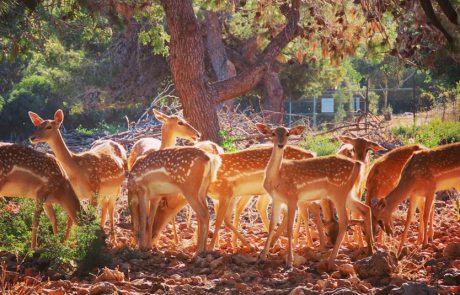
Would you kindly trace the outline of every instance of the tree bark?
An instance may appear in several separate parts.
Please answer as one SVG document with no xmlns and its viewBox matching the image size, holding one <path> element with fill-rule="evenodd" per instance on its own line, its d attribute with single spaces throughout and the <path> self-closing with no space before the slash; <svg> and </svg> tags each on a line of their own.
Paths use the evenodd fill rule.
<svg viewBox="0 0 460 295">
<path fill-rule="evenodd" d="M 272 124 L 276 124 L 278 125 L 283 123 L 284 101 L 284 93 L 282 85 L 277 72 L 273 71 L 267 71 L 263 77 L 264 92 L 262 104 L 264 111 L 270 111 L 266 113 L 268 113 L 270 120 L 269 120 Z"/>
<path fill-rule="evenodd" d="M 215 108 L 215 101 L 211 95 L 210 87 L 205 73 L 204 52 L 204 44 L 200 33 L 199 26 L 192 7 L 192 1 L 176 0 L 163 0 L 162 3 L 166 16 L 167 22 L 171 37 L 170 42 L 170 50 L 169 61 L 174 82 L 181 101 L 185 118 L 196 128 L 202 133 L 202 138 L 216 142 L 219 142 L 218 132 L 219 126 L 217 115 Z"/>
<path fill-rule="evenodd" d="M 227 57 L 226 50 L 224 45 L 222 41 L 222 33 L 220 20 L 217 12 L 209 11 L 205 11 L 206 27 L 206 46 L 208 55 L 213 69 L 218 81 L 222 81 L 230 78 L 236 75 L 235 67 Z M 225 106 L 230 109 L 232 108 L 234 100 L 230 99 L 222 103 L 222 106 L 226 105 Z"/>
</svg>

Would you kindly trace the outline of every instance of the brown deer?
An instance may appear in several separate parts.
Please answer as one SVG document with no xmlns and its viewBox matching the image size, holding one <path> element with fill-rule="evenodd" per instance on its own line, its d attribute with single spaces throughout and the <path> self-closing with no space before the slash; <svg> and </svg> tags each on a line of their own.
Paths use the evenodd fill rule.
<svg viewBox="0 0 460 295">
<path fill-rule="evenodd" d="M 68 180 L 58 164 L 55 158 L 51 155 L 36 151 L 30 148 L 14 144 L 0 143 L 0 195 L 11 197 L 25 197 L 34 199 L 36 203 L 32 224 L 32 235 L 31 248 L 35 250 L 37 245 L 37 234 L 41 212 L 44 210 L 52 225 L 54 235 L 56 235 L 58 229 L 53 204 L 59 204 L 69 216 L 65 238 L 67 241 L 72 224 L 77 222 L 77 217 L 81 209 L 80 203 Z"/>
<path fill-rule="evenodd" d="M 403 168 L 406 163 L 413 154 L 418 151 L 428 149 L 420 145 L 409 145 L 393 149 L 375 161 L 369 171 L 366 181 L 366 187 L 367 191 L 366 196 L 366 204 L 370 207 L 373 200 L 380 200 L 387 196 L 397 185 Z M 422 228 L 420 225 L 419 230 L 419 243 L 422 243 L 423 235 Z M 377 221 L 373 218 L 374 231 L 376 228 Z M 422 212 L 423 208 L 419 208 L 419 212 Z"/>
<path fill-rule="evenodd" d="M 434 234 L 433 225 L 431 221 L 429 231 L 428 226 L 429 220 L 433 221 L 434 210 L 433 208 L 435 192 L 453 188 L 460 190 L 460 143 L 454 143 L 427 150 L 422 150 L 414 153 L 409 159 L 402 170 L 398 184 L 386 197 L 382 199 L 372 208 L 373 215 L 378 224 L 382 226 L 387 233 L 392 234 L 393 230 L 392 214 L 400 203 L 409 198 L 410 202 L 405 226 L 398 252 L 401 253 L 416 207 L 423 208 L 420 215 L 423 238 L 423 246 L 427 246 L 429 238 L 431 240 Z"/>
<path fill-rule="evenodd" d="M 114 211 L 116 201 L 120 193 L 121 187 L 125 177 L 125 163 L 123 157 L 119 157 L 126 153 L 122 146 L 110 140 L 106 140 L 96 145 L 88 151 L 81 153 L 73 153 L 67 147 L 63 139 L 59 129 L 64 119 L 64 114 L 62 110 L 55 111 L 54 120 L 43 120 L 40 116 L 33 112 L 29 112 L 30 119 L 35 126 L 36 130 L 29 140 L 34 144 L 41 142 L 47 142 L 67 175 L 74 190 L 80 200 L 90 199 L 93 204 L 100 203 L 101 207 L 101 228 L 105 225 L 107 213 L 110 215 L 110 235 L 112 240 L 115 241 L 114 223 Z"/>
<path fill-rule="evenodd" d="M 334 262 L 348 225 L 347 208 L 353 211 L 357 211 L 364 216 L 365 226 L 369 252 L 373 252 L 373 240 L 371 222 L 371 212 L 369 207 L 356 199 L 355 194 L 355 185 L 363 166 L 361 162 L 352 160 L 339 156 L 320 157 L 304 160 L 293 160 L 283 161 L 285 147 L 289 136 L 301 134 L 305 127 L 299 126 L 288 129 L 284 127 L 278 127 L 272 130 L 263 124 L 256 124 L 258 130 L 263 134 L 271 137 L 274 143 L 271 156 L 265 172 L 264 187 L 272 198 L 272 212 L 268 237 L 264 248 L 260 255 L 260 260 L 265 260 L 267 256 L 274 233 L 275 226 L 278 221 L 280 212 L 283 205 L 287 205 L 288 215 L 288 223 L 287 228 L 288 234 L 287 265 L 292 266 L 293 255 L 292 238 L 294 217 L 298 202 L 304 202 L 329 198 L 336 207 L 339 219 L 339 231 L 334 248 L 329 259 L 329 265 Z"/>
<path fill-rule="evenodd" d="M 152 246 L 151 234 L 158 206 L 162 197 L 172 197 L 176 198 L 178 194 L 182 194 L 195 212 L 199 223 L 198 245 L 197 252 L 203 252 L 206 248 L 206 243 L 209 227 L 209 214 L 206 196 L 209 184 L 215 179 L 220 165 L 220 157 L 194 147 L 177 147 L 150 152 L 136 161 L 130 173 L 128 181 L 128 194 L 133 214 L 133 224 L 138 224 L 137 236 L 139 245 L 142 249 Z M 139 208 L 138 214 L 132 208 Z M 147 205 L 150 200 L 150 213 Z"/>
<path fill-rule="evenodd" d="M 265 196 L 266 193 L 263 188 L 263 180 L 265 168 L 269 160 L 272 148 L 271 146 L 259 146 L 232 153 L 225 153 L 220 155 L 222 163 L 217 175 L 217 179 L 209 185 L 208 195 L 218 202 L 216 217 L 215 230 L 209 248 L 213 249 L 218 239 L 220 229 L 223 222 L 232 230 L 234 236 L 241 240 L 245 246 L 252 247 L 249 243 L 232 223 L 231 218 L 234 208 L 239 196 L 255 196 L 253 195 Z M 173 200 L 164 207 L 160 208 L 155 224 L 153 232 L 154 241 L 157 241 L 161 232 L 168 221 L 178 213 L 186 203 L 185 201 Z M 312 158 L 315 154 L 300 148 L 289 146 L 286 149 L 286 157 L 290 159 L 305 159 Z M 266 216 L 266 212 L 267 206 L 261 206 L 265 212 L 259 212 L 261 216 Z M 235 219 L 239 219 L 241 211 L 235 213 Z M 236 247 L 235 243 L 232 247 Z"/>
</svg>

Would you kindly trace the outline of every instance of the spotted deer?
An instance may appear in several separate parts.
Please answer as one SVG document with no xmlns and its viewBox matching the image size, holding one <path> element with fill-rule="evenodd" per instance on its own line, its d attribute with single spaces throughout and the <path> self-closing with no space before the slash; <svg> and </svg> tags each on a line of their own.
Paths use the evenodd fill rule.
<svg viewBox="0 0 460 295">
<path fill-rule="evenodd" d="M 261 197 L 266 195 L 263 185 L 264 171 L 270 157 L 272 146 L 259 146 L 232 153 L 225 153 L 220 155 L 222 164 L 217 174 L 217 179 L 209 185 L 208 195 L 212 198 L 217 201 L 215 230 L 209 248 L 213 249 L 218 239 L 218 235 L 223 222 L 232 230 L 234 236 L 241 240 L 244 245 L 251 247 L 251 245 L 231 222 L 231 217 L 239 197 L 259 195 Z M 177 214 L 187 202 L 175 200 L 166 206 L 161 208 L 158 213 L 153 232 L 154 240 L 157 241 L 162 230 L 169 220 Z M 286 157 L 290 159 L 307 159 L 315 156 L 312 152 L 289 145 L 286 149 Z M 267 203 L 259 212 L 262 219 L 267 218 Z M 235 213 L 235 219 L 239 219 L 242 210 Z M 236 247 L 235 240 L 233 246 Z"/>
<path fill-rule="evenodd" d="M 332 252 L 329 258 L 329 265 L 334 262 L 346 231 L 348 224 L 347 208 L 353 211 L 357 211 L 364 216 L 365 226 L 369 252 L 373 252 L 373 240 L 371 222 L 371 212 L 369 207 L 358 200 L 355 194 L 355 184 L 361 172 L 363 165 L 360 161 L 356 161 L 339 156 L 320 157 L 304 160 L 283 160 L 285 147 L 289 136 L 301 134 L 305 127 L 299 126 L 288 129 L 284 127 L 278 127 L 273 130 L 263 124 L 256 124 L 258 130 L 263 134 L 271 137 L 274 143 L 270 159 L 265 170 L 264 187 L 272 199 L 272 212 L 268 237 L 264 248 L 260 255 L 261 261 L 266 259 L 274 233 L 275 226 L 278 221 L 282 206 L 286 204 L 288 212 L 287 218 L 288 222 L 287 228 L 288 234 L 287 265 L 292 266 L 293 255 L 292 240 L 294 217 L 298 202 L 312 201 L 327 198 L 331 200 L 337 210 L 339 220 L 339 232 Z"/>
<path fill-rule="evenodd" d="M 132 168 L 128 181 L 128 194 L 131 208 L 139 208 L 139 213 L 137 217 L 133 215 L 133 219 L 137 219 L 138 229 L 136 234 L 140 248 L 144 249 L 153 245 L 151 235 L 158 206 L 162 197 L 171 197 L 176 198 L 179 193 L 184 196 L 195 212 L 199 223 L 198 243 L 197 252 L 203 252 L 206 248 L 206 243 L 209 227 L 209 214 L 206 196 L 209 185 L 215 178 L 220 165 L 220 157 L 194 147 L 175 147 L 162 150 L 149 152 L 146 156 L 138 159 Z M 147 205 L 150 200 L 150 211 Z"/>
<path fill-rule="evenodd" d="M 421 150 L 413 154 L 409 159 L 402 170 L 398 183 L 394 189 L 384 198 L 379 200 L 377 204 L 372 207 L 372 212 L 374 217 L 378 224 L 382 226 L 387 233 L 392 234 L 393 230 L 392 214 L 400 203 L 409 198 L 410 202 L 404 231 L 402 235 L 398 253 L 400 253 L 407 237 L 409 226 L 415 213 L 416 207 L 423 208 L 420 215 L 420 220 L 421 231 L 423 235 L 422 242 L 423 246 L 428 245 L 428 240 L 434 237 L 433 223 L 431 221 L 429 231 L 428 226 L 429 220 L 433 221 L 433 217 L 434 211 L 433 207 L 435 194 L 438 191 L 454 188 L 460 191 L 460 143 L 454 143 L 427 150 Z"/>
<path fill-rule="evenodd" d="M 397 185 L 403 168 L 411 156 L 418 151 L 427 149 L 426 147 L 419 145 L 409 145 L 396 148 L 387 153 L 375 161 L 369 171 L 366 181 L 366 204 L 370 207 L 373 200 L 377 201 L 386 197 Z M 423 238 L 422 226 L 419 226 L 419 243 L 421 243 Z M 376 232 L 377 221 L 373 217 L 374 235 Z M 420 213 L 423 211 L 423 206 L 418 207 Z"/>
<path fill-rule="evenodd" d="M 115 241 L 114 223 L 114 210 L 116 201 L 120 193 L 121 187 L 125 177 L 125 163 L 122 157 L 118 156 L 126 153 L 122 146 L 110 140 L 100 142 L 88 151 L 81 153 L 74 153 L 69 150 L 64 141 L 60 131 L 60 127 L 64 119 L 64 114 L 62 110 L 56 110 L 53 120 L 43 120 L 40 116 L 33 112 L 29 112 L 29 116 L 36 129 L 34 133 L 30 138 L 31 143 L 36 144 L 40 142 L 46 142 L 50 147 L 68 177 L 71 184 L 75 192 L 80 200 L 84 200 L 89 199 L 94 206 L 98 202 L 101 206 L 101 228 L 105 225 L 107 214 L 110 216 L 110 235 L 112 240 Z"/>
<path fill-rule="evenodd" d="M 31 248 L 35 250 L 37 245 L 37 234 L 41 212 L 44 210 L 52 225 L 54 235 L 56 235 L 58 230 L 53 204 L 59 204 L 69 216 L 65 238 L 68 238 L 72 224 L 77 222 L 77 217 L 81 209 L 80 203 L 68 180 L 58 164 L 55 158 L 51 155 L 36 151 L 30 148 L 14 144 L 0 143 L 0 195 L 11 197 L 24 197 L 34 199 L 36 204 L 32 221 L 32 235 Z"/>
</svg>

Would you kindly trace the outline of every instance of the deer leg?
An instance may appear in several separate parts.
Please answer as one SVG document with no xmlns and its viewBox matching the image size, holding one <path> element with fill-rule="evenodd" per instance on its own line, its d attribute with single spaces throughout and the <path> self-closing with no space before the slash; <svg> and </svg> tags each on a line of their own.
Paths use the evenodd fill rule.
<svg viewBox="0 0 460 295">
<path fill-rule="evenodd" d="M 103 230 L 105 225 L 108 211 L 108 201 L 104 201 L 102 202 L 101 211 L 101 223 L 100 225 L 102 230 Z"/>
<path fill-rule="evenodd" d="M 274 236 L 272 240 L 271 246 L 273 246 L 283 234 L 284 233 L 286 232 L 288 220 L 287 219 L 287 211 L 282 210 L 282 221 L 280 225 L 275 232 Z"/>
<path fill-rule="evenodd" d="M 220 197 L 219 200 L 218 210 L 216 214 L 216 219 L 214 232 L 209 247 L 210 250 L 213 250 L 217 241 L 218 241 L 219 236 L 219 232 L 225 217 L 228 207 L 228 202 L 229 196 L 232 194 L 225 194 Z"/>
<path fill-rule="evenodd" d="M 429 241 L 433 241 L 434 233 L 434 210 L 435 212 L 434 205 L 431 209 L 430 214 L 430 225 L 428 233 L 428 237 Z"/>
<path fill-rule="evenodd" d="M 428 223 L 430 219 L 431 213 L 431 211 L 433 211 L 434 198 L 435 194 L 435 190 L 433 187 L 432 189 L 428 189 L 425 195 L 425 204 L 423 220 L 424 226 L 424 232 L 423 247 L 426 247 L 428 243 Z"/>
<path fill-rule="evenodd" d="M 299 218 L 300 218 L 304 221 L 306 237 L 306 243 L 307 247 L 312 247 L 313 245 L 313 241 L 311 235 L 311 230 L 309 222 L 310 210 L 310 204 L 306 203 L 304 209 L 305 210 L 299 211 Z"/>
<path fill-rule="evenodd" d="M 365 229 L 367 243 L 368 253 L 371 256 L 374 251 L 374 246 L 372 228 L 372 222 L 371 211 L 370 207 L 361 202 L 354 199 L 355 198 L 350 198 L 349 201 L 349 205 L 350 209 L 354 211 L 360 215 L 364 217 L 364 231 Z M 361 231 L 361 227 L 357 226 L 360 231 Z M 361 238 L 362 240 L 362 236 L 361 234 Z"/>
<path fill-rule="evenodd" d="M 179 237 L 177 233 L 176 224 L 176 216 L 174 216 L 171 222 L 173 228 L 174 242 L 177 246 L 179 243 Z"/>
<path fill-rule="evenodd" d="M 266 260 L 271 244 L 271 241 L 273 237 L 276 224 L 278 223 L 281 211 L 282 203 L 278 201 L 273 200 L 272 205 L 272 212 L 270 220 L 268 235 L 265 246 L 263 250 L 260 255 L 260 260 L 262 261 Z"/>
<path fill-rule="evenodd" d="M 139 201 L 139 217 L 138 242 L 141 249 L 146 249 L 148 243 L 147 243 L 145 234 L 146 230 L 147 218 L 147 210 L 148 210 L 147 206 L 148 196 L 147 194 L 145 191 L 141 192 L 143 193 L 138 195 Z"/>
<path fill-rule="evenodd" d="M 322 219 L 321 220 L 320 205 L 314 202 L 312 202 L 309 206 L 309 208 L 312 213 L 313 217 L 313 221 L 317 227 L 319 239 L 320 244 L 319 249 L 322 250 L 326 249 L 327 244 L 327 240 Z"/>
<path fill-rule="evenodd" d="M 293 234 L 294 238 L 293 242 L 296 246 L 298 244 L 298 240 L 300 235 L 300 229 L 302 221 L 302 217 L 301 217 L 300 213 L 303 209 L 301 204 L 298 205 L 299 209 L 299 213 L 297 217 L 294 232 Z"/>
<path fill-rule="evenodd" d="M 246 239 L 231 222 L 231 214 L 233 210 L 232 209 L 234 208 L 236 199 L 232 199 L 230 202 L 230 204 L 229 208 L 226 213 L 225 222 L 226 226 L 230 228 L 231 229 L 233 234 L 236 235 L 239 240 L 246 246 L 252 249 L 253 247 Z"/>
<path fill-rule="evenodd" d="M 250 196 L 244 196 L 240 197 L 239 201 L 237 202 L 233 220 L 233 225 L 236 230 L 240 229 L 239 228 L 240 220 L 242 213 L 247 206 L 252 197 L 252 196 L 248 195 Z M 232 246 L 234 249 L 236 248 L 238 243 L 237 244 L 238 237 L 237 235 L 234 231 L 232 234 Z"/>
<path fill-rule="evenodd" d="M 150 207 L 149 214 L 147 220 L 147 245 L 151 248 L 153 247 L 152 242 L 152 234 L 155 217 L 159 204 L 162 198 L 158 196 L 154 196 L 156 197 L 150 199 Z"/>
<path fill-rule="evenodd" d="M 346 208 L 346 203 L 344 202 L 347 198 L 344 196 L 338 196 L 337 198 L 333 199 L 334 205 L 337 211 L 339 222 L 339 230 L 335 244 L 332 252 L 329 258 L 329 265 L 333 265 L 334 262 L 337 255 L 342 242 L 347 231 L 349 216 L 348 212 Z"/>
<path fill-rule="evenodd" d="M 112 243 L 116 244 L 115 227 L 115 217 L 114 210 L 116 199 L 108 202 L 108 212 L 110 219 L 110 234 L 112 242 Z"/>
<path fill-rule="evenodd" d="M 294 224 L 295 213 L 297 206 L 296 202 L 290 202 L 288 205 L 287 220 L 287 224 L 288 244 L 287 259 L 286 261 L 287 267 L 292 267 L 293 259 L 293 247 L 292 243 L 293 233 L 293 222 Z M 307 224 L 308 220 L 306 220 Z"/>
<path fill-rule="evenodd" d="M 419 220 L 420 220 L 418 228 L 418 235 L 417 244 L 419 244 L 419 245 L 423 243 L 424 229 L 424 225 L 422 221 L 424 218 L 424 210 L 425 205 L 422 199 L 420 198 L 413 201 L 417 202 L 416 203 L 416 208 L 418 208 L 419 212 Z"/>
<path fill-rule="evenodd" d="M 44 204 L 43 207 L 46 215 L 50 221 L 52 225 L 53 231 L 53 235 L 56 236 L 58 231 L 57 224 L 56 215 L 55 217 L 55 212 L 52 205 L 50 204 Z"/>
<path fill-rule="evenodd" d="M 364 243 L 362 234 L 362 230 L 360 225 L 355 225 L 353 231 L 353 241 L 357 243 L 360 247 L 364 247 Z M 359 219 L 360 216 L 361 215 L 356 212 L 352 212 L 351 215 L 352 219 L 356 220 Z"/>
<path fill-rule="evenodd" d="M 66 231 L 64 241 L 67 241 L 69 239 L 71 230 L 73 223 L 72 218 L 68 217 Z"/>
<path fill-rule="evenodd" d="M 256 208 L 263 223 L 265 229 L 268 233 L 269 227 L 269 221 L 267 211 L 270 202 L 270 198 L 268 194 L 263 194 L 258 197 L 256 204 Z"/>
<path fill-rule="evenodd" d="M 31 246 L 32 250 L 35 250 L 37 246 L 37 234 L 39 225 L 40 217 L 41 214 L 43 210 L 43 200 L 37 198 L 35 205 L 34 213 L 32 221 L 32 237 Z"/>
<path fill-rule="evenodd" d="M 416 197 L 411 197 L 410 199 L 406 222 L 405 226 L 401 239 L 397 254 L 398 258 L 401 253 L 402 249 L 402 248 L 407 237 L 407 236 L 410 226 L 413 216 L 415 212 L 416 206 L 417 204 Z"/>
</svg>

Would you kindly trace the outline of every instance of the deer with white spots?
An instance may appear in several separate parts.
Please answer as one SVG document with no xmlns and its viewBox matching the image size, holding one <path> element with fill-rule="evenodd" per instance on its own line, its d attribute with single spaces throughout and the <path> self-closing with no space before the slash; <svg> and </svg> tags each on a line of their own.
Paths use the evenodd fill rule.
<svg viewBox="0 0 460 295">
<path fill-rule="evenodd" d="M 414 153 L 409 159 L 402 170 L 398 184 L 387 196 L 379 201 L 372 209 L 373 215 L 378 224 L 382 226 L 387 233 L 392 234 L 394 229 L 392 219 L 392 214 L 396 209 L 400 203 L 409 198 L 410 202 L 404 231 L 402 235 L 398 253 L 400 253 L 406 239 L 411 222 L 417 206 L 424 209 L 420 215 L 423 238 L 421 239 L 424 247 L 433 238 L 434 230 L 433 231 L 434 198 L 437 191 L 455 188 L 460 191 L 460 143 L 454 143 L 427 150 L 422 150 Z M 430 226 L 428 221 L 431 220 Z M 428 231 L 428 224 L 430 227 Z"/>
<path fill-rule="evenodd" d="M 209 214 L 206 196 L 209 185 L 216 177 L 220 164 L 220 157 L 206 152 L 196 147 L 174 147 L 150 152 L 136 161 L 130 172 L 128 183 L 128 196 L 132 210 L 138 208 L 139 212 L 137 217 L 133 215 L 133 224 L 138 224 L 136 234 L 140 248 L 152 247 L 152 229 L 160 200 L 164 197 L 172 197 L 177 198 L 177 194 L 182 194 L 195 212 L 199 223 L 198 245 L 197 252 L 206 251 L 206 243 L 209 227 Z"/>
<path fill-rule="evenodd" d="M 36 203 L 32 224 L 32 235 L 31 248 L 35 250 L 37 245 L 37 234 L 41 212 L 44 210 L 52 225 L 54 235 L 57 235 L 57 223 L 55 214 L 52 204 L 59 204 L 69 216 L 65 238 L 67 241 L 72 224 L 77 222 L 78 215 L 81 210 L 80 203 L 68 180 L 58 164 L 55 158 L 51 155 L 36 151 L 30 148 L 14 144 L 0 143 L 0 195 L 11 197 L 24 197 L 34 199 Z"/>
<path fill-rule="evenodd" d="M 283 160 L 285 147 L 289 136 L 301 134 L 305 127 L 299 126 L 288 129 L 284 127 L 278 127 L 273 130 L 263 124 L 256 124 L 258 130 L 263 134 L 271 137 L 274 143 L 271 156 L 265 171 L 264 188 L 272 198 L 272 212 L 268 237 L 264 248 L 260 256 L 261 261 L 266 259 L 274 233 L 275 226 L 278 221 L 282 206 L 286 204 L 288 212 L 287 219 L 288 242 L 287 257 L 287 265 L 292 266 L 293 256 L 292 239 L 294 218 L 298 202 L 312 201 L 327 198 L 332 201 L 337 210 L 339 220 L 339 232 L 332 252 L 329 259 L 329 265 L 334 262 L 348 226 L 347 208 L 353 211 L 357 211 L 364 216 L 365 226 L 369 252 L 373 252 L 373 241 L 370 208 L 356 199 L 355 184 L 362 169 L 363 163 L 339 156 L 320 157 L 304 160 Z"/>
<path fill-rule="evenodd" d="M 377 201 L 386 197 L 397 185 L 401 175 L 402 170 L 409 159 L 416 152 L 422 150 L 427 150 L 427 148 L 420 145 L 409 145 L 396 148 L 385 154 L 374 162 L 367 176 L 366 183 L 366 203 L 369 207 L 375 200 Z M 419 238 L 418 242 L 421 243 L 423 238 L 423 230 L 422 226 L 419 226 Z M 424 211 L 423 204 L 418 204 L 419 213 Z M 376 231 L 377 220 L 373 219 L 373 226 Z"/>
<path fill-rule="evenodd" d="M 110 219 L 111 239 L 115 242 L 114 221 L 114 214 L 115 204 L 121 190 L 121 187 L 125 177 L 125 163 L 122 155 L 126 153 L 123 147 L 117 143 L 107 140 L 100 142 L 88 151 L 81 153 L 73 153 L 67 147 L 63 139 L 59 129 L 64 119 L 64 114 L 62 110 L 57 110 L 53 120 L 43 120 L 40 116 L 33 112 L 29 112 L 29 116 L 36 129 L 36 130 L 29 140 L 34 144 L 41 142 L 46 142 L 50 147 L 67 175 L 74 190 L 80 200 L 89 199 L 94 206 L 98 202 L 101 206 L 101 227 L 104 227 L 108 212 Z"/>
<path fill-rule="evenodd" d="M 240 239 L 245 246 L 251 246 L 241 233 L 238 230 L 238 226 L 234 226 L 231 221 L 231 217 L 234 211 L 236 202 L 242 197 L 250 196 L 251 199 L 255 194 L 265 198 L 266 193 L 263 187 L 263 182 L 265 169 L 270 157 L 272 147 L 267 145 L 250 148 L 232 153 L 224 153 L 220 155 L 222 164 L 217 174 L 217 179 L 209 185 L 208 195 L 216 201 L 216 220 L 214 233 L 209 248 L 212 250 L 218 240 L 219 232 L 223 222 L 231 229 L 234 237 L 233 243 L 233 247 L 236 247 L 236 238 Z M 153 232 L 154 241 L 157 241 L 162 230 L 169 220 L 175 216 L 182 208 L 186 203 L 179 200 L 172 200 L 167 206 L 160 208 L 155 224 Z M 286 157 L 290 159 L 306 159 L 311 158 L 315 155 L 309 151 L 300 148 L 288 146 L 286 149 Z M 260 215 L 262 219 L 266 218 L 268 220 L 266 211 L 269 199 L 264 206 L 258 206 Z M 235 213 L 235 220 L 239 220 L 242 210 Z"/>
</svg>

